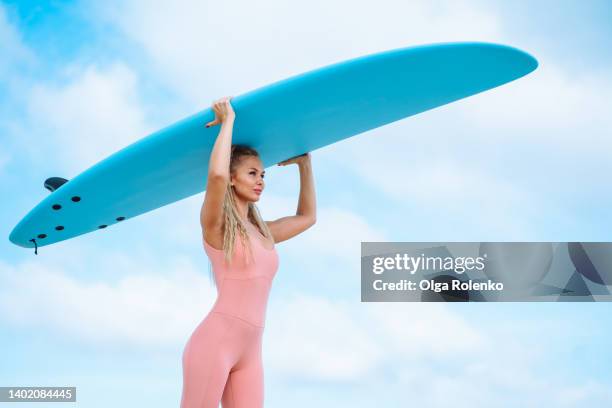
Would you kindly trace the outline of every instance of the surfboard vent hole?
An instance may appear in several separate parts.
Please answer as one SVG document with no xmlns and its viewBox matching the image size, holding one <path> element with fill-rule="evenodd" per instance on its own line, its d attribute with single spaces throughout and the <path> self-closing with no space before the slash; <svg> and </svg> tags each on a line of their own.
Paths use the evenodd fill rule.
<svg viewBox="0 0 612 408">
<path fill-rule="evenodd" d="M 70 199 L 74 202 L 78 202 L 82 199 L 78 196 L 74 196 Z"/>
<path fill-rule="evenodd" d="M 37 237 L 41 239 L 45 238 L 47 235 L 45 234 L 38 234 L 38 235 Z"/>
<path fill-rule="evenodd" d="M 61 205 L 59 204 L 55 204 L 51 207 L 55 210 L 57 210 L 61 209 Z"/>
<path fill-rule="evenodd" d="M 121 216 L 116 218 L 117 221 L 121 221 L 125 220 L 125 217 Z"/>
<path fill-rule="evenodd" d="M 105 224 L 101 225 L 97 228 L 102 229 L 107 227 L 107 225 L 103 225 Z"/>
<path fill-rule="evenodd" d="M 64 227 L 60 225 L 61 226 L 56 226 L 55 229 L 59 231 L 63 230 L 64 228 Z"/>
</svg>

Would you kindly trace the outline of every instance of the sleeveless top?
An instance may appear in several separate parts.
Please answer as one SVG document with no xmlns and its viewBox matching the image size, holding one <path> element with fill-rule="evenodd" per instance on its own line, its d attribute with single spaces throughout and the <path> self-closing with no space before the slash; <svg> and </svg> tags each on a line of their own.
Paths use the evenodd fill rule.
<svg viewBox="0 0 612 408">
<path fill-rule="evenodd" d="M 279 259 L 275 244 L 272 250 L 265 247 L 261 239 L 249 234 L 253 255 L 251 259 L 248 248 L 245 248 L 240 237 L 236 235 L 232 264 L 227 264 L 224 252 L 211 246 L 203 237 L 205 251 L 211 261 L 214 275 L 217 286 L 217 298 L 211 311 L 237 317 L 255 326 L 264 328 L 268 299 L 273 279 L 278 269 Z"/>
</svg>

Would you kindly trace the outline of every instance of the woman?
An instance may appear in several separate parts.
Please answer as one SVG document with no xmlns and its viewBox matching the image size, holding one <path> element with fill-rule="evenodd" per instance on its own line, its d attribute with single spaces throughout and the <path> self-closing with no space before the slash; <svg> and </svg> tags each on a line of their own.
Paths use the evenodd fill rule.
<svg viewBox="0 0 612 408">
<path fill-rule="evenodd" d="M 254 408 L 263 406 L 264 390 L 262 358 L 262 337 L 269 291 L 278 267 L 278 257 L 275 244 L 293 237 L 312 226 L 316 219 L 314 186 L 309 153 L 283 161 L 279 165 L 297 164 L 300 171 L 300 194 L 296 215 L 281 218 L 274 221 L 263 221 L 255 204 L 264 190 L 264 168 L 256 151 L 250 147 L 232 144 L 232 132 L 235 116 L 228 97 L 213 102 L 215 119 L 205 127 L 222 124 L 209 161 L 207 189 L 200 217 L 203 234 L 204 249 L 212 263 L 218 295 L 214 306 L 192 334 L 183 352 L 183 384 L 181 408 L 217 408 L 221 400 L 223 408 Z"/>
</svg>

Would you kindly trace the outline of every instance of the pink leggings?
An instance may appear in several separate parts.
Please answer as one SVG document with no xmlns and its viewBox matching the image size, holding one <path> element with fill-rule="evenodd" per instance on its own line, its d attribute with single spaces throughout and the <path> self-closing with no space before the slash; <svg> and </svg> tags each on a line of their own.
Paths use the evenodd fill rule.
<svg viewBox="0 0 612 408">
<path fill-rule="evenodd" d="M 221 400 L 223 408 L 263 408 L 264 392 L 262 353 L 261 355 L 263 327 L 257 326 L 240 318 L 212 310 L 195 329 L 185 347 L 182 358 L 183 372 L 183 388 L 180 408 L 217 408 Z"/>
</svg>

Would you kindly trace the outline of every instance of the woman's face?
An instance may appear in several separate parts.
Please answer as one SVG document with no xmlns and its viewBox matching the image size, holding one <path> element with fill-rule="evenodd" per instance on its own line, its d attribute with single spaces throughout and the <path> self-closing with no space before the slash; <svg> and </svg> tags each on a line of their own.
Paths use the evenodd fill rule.
<svg viewBox="0 0 612 408">
<path fill-rule="evenodd" d="M 244 200 L 253 202 L 258 201 L 261 194 L 264 188 L 264 181 L 265 171 L 259 158 L 254 156 L 247 156 L 242 157 L 235 171 L 231 178 L 231 182 L 234 186 L 235 192 L 238 196 Z"/>
</svg>

